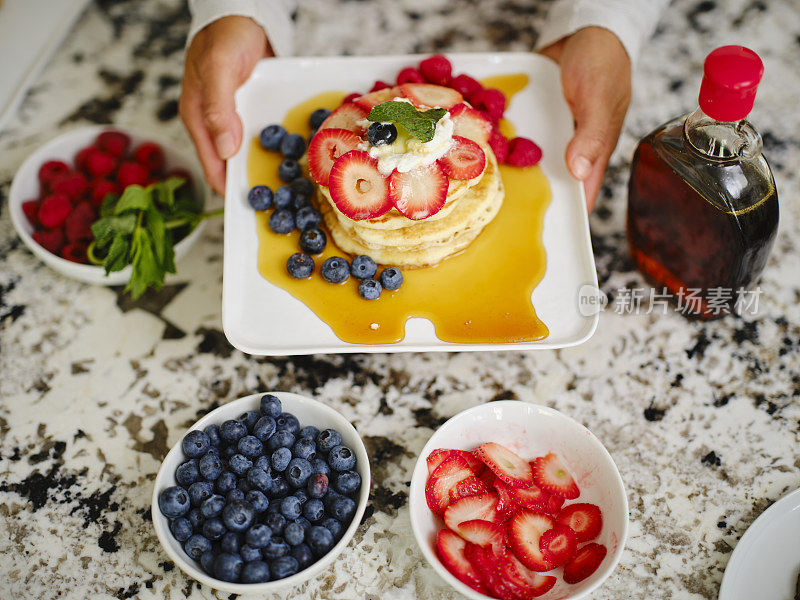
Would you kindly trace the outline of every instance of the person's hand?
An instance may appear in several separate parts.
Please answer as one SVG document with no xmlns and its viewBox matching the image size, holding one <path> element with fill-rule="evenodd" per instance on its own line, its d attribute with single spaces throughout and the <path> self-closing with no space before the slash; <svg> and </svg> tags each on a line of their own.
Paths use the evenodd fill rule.
<svg viewBox="0 0 800 600">
<path fill-rule="evenodd" d="M 631 66 L 629 57 L 618 38 L 608 30 L 600 27 L 586 27 L 540 51 L 560 65 L 563 93 L 575 121 L 575 132 L 566 149 L 565 158 L 568 169 L 575 178 L 583 182 L 586 196 L 588 210 L 592 210 L 610 157 L 617 143 L 631 96 Z"/>
<path fill-rule="evenodd" d="M 186 55 L 182 90 L 179 102 L 179 113 L 194 143 L 208 182 L 218 193 L 223 194 L 225 186 L 225 161 L 237 152 L 242 142 L 243 133 L 242 124 L 235 110 L 234 95 L 237 89 L 249 76 L 258 60 L 273 54 L 263 28 L 250 18 L 233 16 L 219 19 L 198 32 L 192 41 Z"/>
</svg>

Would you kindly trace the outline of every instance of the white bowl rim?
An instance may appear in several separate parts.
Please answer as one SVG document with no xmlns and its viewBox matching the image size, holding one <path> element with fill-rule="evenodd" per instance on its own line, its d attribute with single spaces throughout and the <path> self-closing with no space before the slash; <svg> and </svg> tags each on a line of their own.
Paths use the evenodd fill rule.
<svg viewBox="0 0 800 600">
<path fill-rule="evenodd" d="M 109 124 L 95 124 L 68 129 L 56 135 L 37 147 L 27 155 L 17 169 L 9 189 L 7 203 L 12 223 L 17 234 L 32 253 L 49 267 L 63 275 L 83 282 L 104 285 L 119 285 L 127 282 L 130 276 L 130 266 L 119 272 L 104 274 L 102 266 L 76 263 L 49 252 L 34 241 L 30 232 L 32 228 L 22 212 L 21 205 L 27 200 L 20 190 L 23 184 L 18 176 L 33 163 L 43 164 L 44 156 L 60 152 L 57 148 L 74 138 L 87 137 L 109 130 L 119 131 L 139 140 L 148 140 L 157 143 L 179 158 L 182 167 L 192 172 L 194 187 L 199 190 L 200 198 L 204 206 L 208 204 L 211 192 L 195 157 L 186 152 L 171 141 L 158 134 L 145 129 L 134 129 L 123 125 Z M 180 259 L 196 241 L 205 227 L 206 221 L 200 221 L 196 227 L 183 239 L 175 245 L 176 260 Z M 51 160 L 70 160 L 61 158 L 55 158 Z"/>
<path fill-rule="evenodd" d="M 186 430 L 201 429 L 213 423 L 222 423 L 218 416 L 223 413 L 252 410 L 253 402 L 267 394 L 276 395 L 281 401 L 285 399 L 307 405 L 335 419 L 343 421 L 342 429 L 349 429 L 359 442 L 353 449 L 356 453 L 361 479 L 361 487 L 355 513 L 350 524 L 334 547 L 326 554 L 310 566 L 287 578 L 261 583 L 246 584 L 227 582 L 212 577 L 196 567 L 190 559 L 175 552 L 166 541 L 172 536 L 168 526 L 168 519 L 158 510 L 158 493 L 168 486 L 164 485 L 164 479 L 170 475 L 165 468 L 169 458 L 182 453 L 181 443 L 183 436 L 175 443 L 163 460 L 155 480 L 151 501 L 151 517 L 159 542 L 164 550 L 186 575 L 216 590 L 240 594 L 267 593 L 307 581 L 327 568 L 349 544 L 361 522 L 368 502 L 371 480 L 369 459 L 361 436 L 346 417 L 331 407 L 318 400 L 292 392 L 266 391 L 252 394 L 232 400 L 216 408 L 204 416 Z M 243 409 L 248 405 L 251 409 Z"/>
<path fill-rule="evenodd" d="M 452 416 L 435 430 L 423 448 L 414 466 L 409 494 L 409 517 L 416 542 L 428 562 L 440 576 L 457 591 L 465 596 L 474 600 L 497 600 L 496 598 L 479 593 L 459 580 L 447 570 L 431 549 L 413 514 L 410 504 L 419 494 L 418 488 L 425 485 L 416 475 L 418 471 L 422 473 L 421 465 L 426 464 L 426 458 L 434 448 L 437 435 L 453 421 L 458 418 L 463 418 L 467 415 L 490 410 L 498 406 L 507 406 L 517 408 L 521 405 L 535 408 L 540 413 L 565 419 L 583 430 L 602 452 L 600 454 L 606 458 L 614 468 L 616 493 L 620 497 L 625 516 L 616 551 L 603 569 L 597 571 L 592 575 L 597 577 L 594 583 L 579 592 L 562 598 L 562 600 L 578 600 L 592 593 L 607 579 L 619 563 L 627 540 L 629 524 L 629 505 L 623 481 L 616 464 L 607 449 L 591 431 L 575 419 L 553 408 L 538 404 L 517 400 L 503 400 L 483 403 L 464 410 Z M 427 465 L 424 471 L 427 476 Z"/>
</svg>

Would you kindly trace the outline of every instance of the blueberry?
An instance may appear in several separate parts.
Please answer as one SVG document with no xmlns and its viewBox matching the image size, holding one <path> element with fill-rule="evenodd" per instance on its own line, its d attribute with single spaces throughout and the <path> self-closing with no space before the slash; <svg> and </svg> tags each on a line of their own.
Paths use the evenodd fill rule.
<svg viewBox="0 0 800 600">
<path fill-rule="evenodd" d="M 310 549 L 306 544 L 302 543 L 291 548 L 290 555 L 297 560 L 300 570 L 305 568 L 314 562 L 314 558 Z"/>
<path fill-rule="evenodd" d="M 188 492 L 191 503 L 194 506 L 199 506 L 209 497 L 213 494 L 213 483 L 206 481 L 199 481 L 194 483 L 189 487 Z"/>
<path fill-rule="evenodd" d="M 189 539 L 193 532 L 193 526 L 187 517 L 180 517 L 169 522 L 169 527 L 173 537 L 180 542 L 184 542 Z"/>
<path fill-rule="evenodd" d="M 315 440 L 319 432 L 318 428 L 312 425 L 310 425 L 302 428 L 299 432 L 297 437 L 304 438 L 310 438 L 311 440 Z"/>
<path fill-rule="evenodd" d="M 318 129 L 327 117 L 330 116 L 331 112 L 330 110 L 324 108 L 320 108 L 312 112 L 309 118 L 309 124 L 312 129 Z"/>
<path fill-rule="evenodd" d="M 295 443 L 292 449 L 293 456 L 299 458 L 303 458 L 310 461 L 316 458 L 316 444 L 313 439 L 306 437 L 300 437 Z"/>
<path fill-rule="evenodd" d="M 334 546 L 334 539 L 332 533 L 327 529 L 321 526 L 312 526 L 307 533 L 307 543 L 315 556 L 320 557 L 327 553 Z"/>
<path fill-rule="evenodd" d="M 240 476 L 245 474 L 249 468 L 253 467 L 253 461 L 241 454 L 234 454 L 229 461 L 229 467 L 235 474 Z"/>
<path fill-rule="evenodd" d="M 310 200 L 314 193 L 315 189 L 314 183 L 309 179 L 305 177 L 298 177 L 291 182 L 290 186 L 296 198 L 298 197 Z"/>
<path fill-rule="evenodd" d="M 266 126 L 260 133 L 260 143 L 264 149 L 276 151 L 280 148 L 281 143 L 286 134 L 286 130 L 281 126 L 277 124 Z"/>
<path fill-rule="evenodd" d="M 332 534 L 335 540 L 338 540 L 341 536 L 343 532 L 343 524 L 336 519 L 332 517 L 328 517 L 321 522 L 321 526 L 322 526 L 329 530 Z"/>
<path fill-rule="evenodd" d="M 238 488 L 234 488 L 227 492 L 226 497 L 226 501 L 230 503 L 235 500 L 244 500 L 246 496 L 244 491 Z"/>
<path fill-rule="evenodd" d="M 327 240 L 326 234 L 321 229 L 315 228 L 309 228 L 302 231 L 299 241 L 300 248 L 309 254 L 318 254 L 322 252 L 326 246 Z"/>
<path fill-rule="evenodd" d="M 309 497 L 307 493 L 302 489 L 297 489 L 291 494 L 295 497 L 303 504 L 308 501 Z"/>
<path fill-rule="evenodd" d="M 289 275 L 297 279 L 306 279 L 310 277 L 314 269 L 314 260 L 308 255 L 301 252 L 297 252 L 289 257 L 287 264 L 287 271 Z"/>
<path fill-rule="evenodd" d="M 273 212 L 269 219 L 269 226 L 272 231 L 279 234 L 286 234 L 291 232 L 295 226 L 293 214 L 287 209 L 278 209 Z"/>
<path fill-rule="evenodd" d="M 261 441 L 256 437 L 252 435 L 247 435 L 239 439 L 237 446 L 240 453 L 246 457 L 251 458 L 255 458 L 261 455 L 263 451 L 263 446 Z"/>
<path fill-rule="evenodd" d="M 198 533 L 194 533 L 184 544 L 184 549 L 189 556 L 196 560 L 198 560 L 203 553 L 212 550 L 212 545 L 210 541 L 202 535 Z"/>
<path fill-rule="evenodd" d="M 273 535 L 278 536 L 282 534 L 287 523 L 286 519 L 280 512 L 276 511 L 273 512 L 269 510 L 263 522 L 272 530 Z"/>
<path fill-rule="evenodd" d="M 257 458 L 254 467 L 259 468 L 269 473 L 271 470 L 271 468 L 268 454 L 264 453 Z"/>
<path fill-rule="evenodd" d="M 302 157 L 306 149 L 306 143 L 303 137 L 298 134 L 286 134 L 280 142 L 280 151 L 285 158 L 298 159 Z"/>
<path fill-rule="evenodd" d="M 292 413 L 284 412 L 276 419 L 277 428 L 281 430 L 287 430 L 295 436 L 299 433 L 300 429 L 299 421 Z"/>
<path fill-rule="evenodd" d="M 214 573 L 215 577 L 223 581 L 234 582 L 238 581 L 241 572 L 243 567 L 243 559 L 238 555 L 226 553 L 221 553 L 214 559 Z"/>
<path fill-rule="evenodd" d="M 308 460 L 300 458 L 293 458 L 290 462 L 285 473 L 285 477 L 288 483 L 295 488 L 298 488 L 305 485 L 306 482 L 312 473 L 312 469 L 311 464 Z"/>
<path fill-rule="evenodd" d="M 332 512 L 331 511 L 331 505 L 334 500 L 343 496 L 335 490 L 331 485 L 328 489 L 324 495 L 322 499 L 328 513 Z"/>
<path fill-rule="evenodd" d="M 242 437 L 247 434 L 247 430 L 244 424 L 237 420 L 228 420 L 222 423 L 220 427 L 219 434 L 221 439 L 228 444 L 232 444 L 238 441 Z"/>
<path fill-rule="evenodd" d="M 222 474 L 223 470 L 222 462 L 219 456 L 213 452 L 209 452 L 199 460 L 198 466 L 200 476 L 207 481 L 214 481 Z"/>
<path fill-rule="evenodd" d="M 355 455 L 349 447 L 342 445 L 338 445 L 329 451 L 328 462 L 331 468 L 336 471 L 346 471 L 351 469 L 355 466 L 356 460 Z"/>
<path fill-rule="evenodd" d="M 272 454 L 270 460 L 273 469 L 278 472 L 283 472 L 287 468 L 292 456 L 292 451 L 286 447 L 282 447 L 275 450 Z"/>
<path fill-rule="evenodd" d="M 213 541 L 221 538 L 226 533 L 226 529 L 221 519 L 216 517 L 205 520 L 202 525 L 201 530 L 203 535 L 208 539 Z"/>
<path fill-rule="evenodd" d="M 237 453 L 237 448 L 235 443 L 227 446 L 222 446 L 221 456 L 228 459 L 232 456 Z"/>
<path fill-rule="evenodd" d="M 207 551 L 202 553 L 200 560 L 201 566 L 205 572 L 213 577 L 214 575 L 213 566 L 216 555 L 213 551 Z"/>
<path fill-rule="evenodd" d="M 375 122 L 370 125 L 367 132 L 369 141 L 373 146 L 377 146 L 386 144 L 390 144 L 397 139 L 398 132 L 394 124 L 388 123 Z"/>
<path fill-rule="evenodd" d="M 286 578 L 297 573 L 300 567 L 298 562 L 293 556 L 282 556 L 270 562 L 270 568 L 271 578 L 275 580 Z"/>
<path fill-rule="evenodd" d="M 256 512 L 259 513 L 266 511 L 269 506 L 269 501 L 266 495 L 261 490 L 255 489 L 247 492 L 245 499 L 251 504 Z M 271 479 L 270 481 L 270 488 L 271 486 Z"/>
<path fill-rule="evenodd" d="M 175 472 L 175 477 L 176 481 L 180 486 L 187 487 L 189 486 L 200 478 L 200 474 L 198 466 L 198 459 L 190 459 L 178 466 Z"/>
<path fill-rule="evenodd" d="M 274 203 L 276 208 L 281 209 L 289 209 L 292 205 L 294 194 L 289 185 L 283 185 L 278 187 L 275 193 Z"/>
<path fill-rule="evenodd" d="M 284 447 L 291 448 L 295 442 L 295 435 L 285 429 L 278 429 L 273 436 L 271 436 L 267 442 L 267 448 L 273 451 L 280 447 Z"/>
<path fill-rule="evenodd" d="M 272 531 L 266 524 L 254 524 L 245 534 L 245 540 L 248 545 L 259 548 L 264 548 L 272 537 Z"/>
<path fill-rule="evenodd" d="M 370 257 L 366 255 L 359 255 L 353 259 L 351 267 L 351 275 L 359 279 L 365 280 L 373 277 L 377 271 L 377 266 L 374 260 Z"/>
<path fill-rule="evenodd" d="M 218 493 L 226 493 L 235 488 L 237 479 L 235 474 L 229 471 L 225 471 L 214 481 L 214 487 Z"/>
<path fill-rule="evenodd" d="M 248 411 L 242 414 L 236 419 L 244 424 L 248 431 L 252 432 L 254 426 L 260 416 L 257 411 Z"/>
<path fill-rule="evenodd" d="M 302 175 L 302 169 L 296 159 L 288 158 L 282 161 L 279 165 L 278 171 L 280 179 L 286 182 L 291 182 Z"/>
<path fill-rule="evenodd" d="M 308 493 L 311 498 L 319 498 L 323 497 L 328 488 L 328 478 L 326 474 L 320 473 L 315 473 L 307 480 L 307 489 Z M 314 468 L 312 462 L 312 469 Z"/>
<path fill-rule="evenodd" d="M 326 259 L 323 263 L 320 271 L 321 275 L 325 281 L 336 284 L 341 283 L 348 279 L 350 268 L 349 264 L 345 258 L 337 256 L 333 256 Z"/>
<path fill-rule="evenodd" d="M 270 498 L 275 499 L 282 498 L 286 496 L 290 493 L 291 489 L 289 485 L 284 477 L 279 475 L 278 477 L 274 477 L 272 482 L 272 486 L 269 492 Z"/>
<path fill-rule="evenodd" d="M 200 509 L 200 513 L 205 520 L 220 515 L 226 503 L 225 498 L 221 495 L 217 494 L 213 494 L 203 501 L 199 508 Z"/>
<path fill-rule="evenodd" d="M 316 473 L 327 475 L 331 474 L 330 473 L 330 468 L 324 458 L 318 457 L 311 461 L 312 463 L 312 470 Z"/>
<path fill-rule="evenodd" d="M 295 223 L 297 228 L 301 231 L 311 228 L 318 228 L 322 221 L 322 216 L 316 209 L 310 206 L 305 206 L 307 207 L 300 208 L 295 215 Z"/>
<path fill-rule="evenodd" d="M 263 211 L 268 209 L 271 207 L 273 198 L 273 190 L 267 186 L 259 185 L 251 188 L 248 193 L 247 198 L 249 204 L 255 211 Z"/>
<path fill-rule="evenodd" d="M 216 424 L 212 424 L 207 426 L 204 430 L 209 438 L 210 443 L 212 447 L 220 445 L 219 426 Z"/>
<path fill-rule="evenodd" d="M 220 548 L 222 552 L 237 554 L 239 553 L 241 546 L 241 534 L 234 532 L 226 532 L 220 540 Z"/>
<path fill-rule="evenodd" d="M 265 558 L 272 559 L 287 555 L 289 551 L 289 546 L 286 542 L 279 538 L 272 538 L 262 550 L 262 553 Z"/>
<path fill-rule="evenodd" d="M 247 481 L 246 472 L 244 476 L 237 478 L 237 489 L 238 489 L 245 494 L 255 488 Z"/>
<path fill-rule="evenodd" d="M 331 429 L 322 430 L 317 437 L 317 447 L 320 452 L 327 453 L 336 446 L 342 444 L 342 438 L 338 431 Z"/>
<path fill-rule="evenodd" d="M 302 513 L 302 505 L 298 498 L 294 496 L 287 496 L 280 501 L 280 509 L 282 514 L 289 520 L 293 520 L 299 517 Z"/>
<path fill-rule="evenodd" d="M 295 522 L 292 522 L 287 524 L 284 530 L 284 537 L 287 543 L 291 546 L 295 546 L 303 542 L 305 535 L 305 530 L 301 525 Z"/>
<path fill-rule="evenodd" d="M 325 515 L 325 509 L 323 503 L 320 499 L 310 499 L 303 507 L 303 516 L 313 523 L 317 523 L 323 519 Z"/>
<path fill-rule="evenodd" d="M 395 267 L 388 267 L 383 269 L 379 278 L 382 288 L 389 290 L 398 290 L 404 281 L 403 273 Z"/>
<path fill-rule="evenodd" d="M 343 523 L 349 523 L 354 515 L 356 506 L 353 500 L 345 496 L 341 496 L 333 499 L 328 508 L 328 512 L 336 519 Z"/>
<path fill-rule="evenodd" d="M 262 414 L 276 419 L 282 413 L 282 406 L 279 398 L 271 394 L 266 394 L 260 398 L 260 410 Z"/>
<path fill-rule="evenodd" d="M 267 416 L 262 416 L 256 423 L 253 429 L 253 435 L 261 441 L 266 442 L 276 430 L 277 427 L 274 418 Z"/>
<path fill-rule="evenodd" d="M 193 528 L 198 528 L 203 520 L 199 507 L 194 507 L 189 510 L 186 516 Z"/>
<path fill-rule="evenodd" d="M 302 231 L 301 227 L 297 226 L 297 212 L 305 208 L 310 208 L 311 204 L 309 199 L 299 195 L 295 194 L 293 197 L 292 208 L 295 212 L 295 223 L 298 229 Z"/>
<path fill-rule="evenodd" d="M 222 513 L 222 518 L 225 525 L 229 530 L 239 532 L 244 531 L 250 527 L 255 516 L 255 512 L 251 504 L 243 500 L 236 500 L 226 505 Z"/>
<path fill-rule="evenodd" d="M 247 471 L 247 478 L 249 485 L 250 483 L 251 490 L 259 490 L 263 492 L 269 491 L 272 485 L 272 479 L 269 473 L 263 469 L 255 467 L 253 467 Z"/>
<path fill-rule="evenodd" d="M 361 484 L 361 477 L 357 472 L 350 470 L 336 473 L 333 481 L 335 489 L 341 493 L 347 495 L 354 494 L 359 488 Z"/>
<path fill-rule="evenodd" d="M 312 129 L 308 137 L 308 142 L 309 146 L 312 140 L 319 130 L 320 129 Z"/>
<path fill-rule="evenodd" d="M 382 290 L 382 286 L 377 280 L 371 279 L 365 279 L 359 284 L 358 289 L 359 295 L 366 300 L 375 300 L 379 298 Z"/>
<path fill-rule="evenodd" d="M 270 569 L 266 562 L 257 560 L 245 563 L 240 575 L 240 583 L 260 583 L 270 581 Z"/>
<path fill-rule="evenodd" d="M 190 458 L 198 458 L 207 453 L 210 446 L 210 441 L 208 436 L 203 430 L 192 430 L 185 435 L 182 441 L 182 449 L 185 455 Z"/>
<path fill-rule="evenodd" d="M 240 554 L 245 562 L 259 561 L 262 560 L 263 556 L 261 549 L 245 544 L 240 547 Z"/>
</svg>

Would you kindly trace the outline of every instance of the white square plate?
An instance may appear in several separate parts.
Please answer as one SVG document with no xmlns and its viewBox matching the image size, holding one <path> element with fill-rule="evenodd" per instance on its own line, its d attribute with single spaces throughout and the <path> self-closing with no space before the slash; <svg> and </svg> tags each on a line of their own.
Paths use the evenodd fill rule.
<svg viewBox="0 0 800 600">
<path fill-rule="evenodd" d="M 531 296 L 537 314 L 549 329 L 549 335 L 541 341 L 504 344 L 458 344 L 439 341 L 429 320 L 415 317 L 406 322 L 404 339 L 394 344 L 361 345 L 344 342 L 302 302 L 263 278 L 257 268 L 258 243 L 254 215 L 245 198 L 249 189 L 246 166 L 249 142 L 265 125 L 282 121 L 287 111 L 301 101 L 327 90 L 367 90 L 376 79 L 392 81 L 401 67 L 417 64 L 422 56 L 289 58 L 260 61 L 249 80 L 238 90 L 235 101 L 244 126 L 244 144 L 227 165 L 222 316 L 224 332 L 231 343 L 240 350 L 254 355 L 294 355 L 316 353 L 549 349 L 577 345 L 587 340 L 595 331 L 599 315 L 582 316 L 578 303 L 579 290 L 586 285 L 598 287 L 582 187 L 570 176 L 563 162 L 564 151 L 573 131 L 572 118 L 562 96 L 558 68 L 549 60 L 531 53 L 490 53 L 486 54 L 449 54 L 456 73 L 465 72 L 479 79 L 494 75 L 524 73 L 531 79 L 525 89 L 515 95 L 506 114 L 520 135 L 534 139 L 543 149 L 544 156 L 541 165 L 551 185 L 552 199 L 544 217 L 543 236 L 547 259 L 546 273 Z"/>
</svg>

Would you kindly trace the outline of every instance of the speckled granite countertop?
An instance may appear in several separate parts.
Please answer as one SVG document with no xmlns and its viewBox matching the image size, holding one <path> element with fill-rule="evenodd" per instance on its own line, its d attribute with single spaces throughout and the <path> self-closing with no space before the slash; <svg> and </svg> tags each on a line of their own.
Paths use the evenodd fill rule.
<svg viewBox="0 0 800 600">
<path fill-rule="evenodd" d="M 627 172 L 635 141 L 663 120 L 694 108 L 702 58 L 718 44 L 744 41 L 764 57 L 767 71 L 752 118 L 762 132 L 782 200 L 781 230 L 762 282 L 758 315 L 701 325 L 675 315 L 603 313 L 596 336 L 580 347 L 556 352 L 368 355 L 258 359 L 231 349 L 221 330 L 222 226 L 214 222 L 193 254 L 179 265 L 180 276 L 161 294 L 133 304 L 116 289 L 83 285 L 59 276 L 33 257 L 15 235 L 5 206 L 0 203 L 0 518 L 0 597 L 19 599 L 82 598 L 225 598 L 185 577 L 161 551 L 149 518 L 149 499 L 160 460 L 189 424 L 218 404 L 257 390 L 284 389 L 321 398 L 351 418 L 373 454 L 374 488 L 364 524 L 335 567 L 286 597 L 340 599 L 456 598 L 455 594 L 424 563 L 411 535 L 406 504 L 411 467 L 433 428 L 463 408 L 502 397 L 547 404 L 578 418 L 598 435 L 616 460 L 627 486 L 631 509 L 630 539 L 619 567 L 593 598 L 715 598 L 732 548 L 754 518 L 783 494 L 800 486 L 798 446 L 800 377 L 800 211 L 799 81 L 800 29 L 795 0 L 764 2 L 678 0 L 669 8 L 637 68 L 635 94 L 626 127 L 591 222 L 601 286 L 613 298 L 618 289 L 643 286 L 627 255 L 624 231 Z M 61 130 L 91 122 L 113 122 L 154 129 L 185 143 L 187 139 L 175 114 L 188 14 L 179 0 L 100 1 L 90 6 L 26 98 L 18 119 L 0 137 L 0 192 L 4 201 L 14 171 L 29 152 Z M 419 0 L 334 3 L 308 0 L 297 16 L 301 54 L 330 54 L 454 50 L 525 50 L 531 46 L 546 3 Z"/>
</svg>

